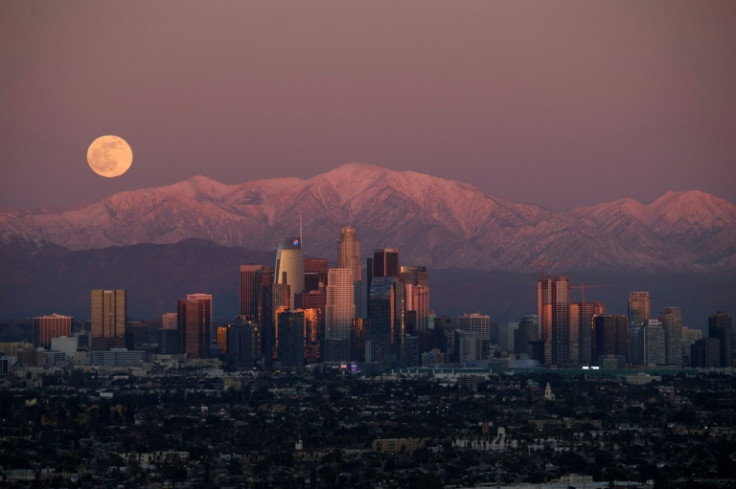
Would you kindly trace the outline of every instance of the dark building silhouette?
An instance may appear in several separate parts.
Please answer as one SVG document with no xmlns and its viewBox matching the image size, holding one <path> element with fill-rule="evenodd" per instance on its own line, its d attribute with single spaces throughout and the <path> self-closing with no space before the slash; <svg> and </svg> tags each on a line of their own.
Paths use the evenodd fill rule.
<svg viewBox="0 0 736 489">
<path fill-rule="evenodd" d="M 691 366 L 697 368 L 717 368 L 722 366 L 721 357 L 721 341 L 715 337 L 710 337 L 695 341 L 691 346 Z"/>
<path fill-rule="evenodd" d="M 598 359 L 603 356 L 613 355 L 618 356 L 626 356 L 628 351 L 628 318 L 623 315 L 603 314 L 595 317 L 594 322 L 594 331 L 595 343 L 594 352 L 595 364 L 599 364 Z"/>
<path fill-rule="evenodd" d="M 711 338 L 717 338 L 720 342 L 719 346 L 720 364 L 721 367 L 733 367 L 733 337 L 732 320 L 730 315 L 722 311 L 719 311 L 709 316 L 708 323 L 708 336 Z"/>
<path fill-rule="evenodd" d="M 241 368 L 249 368 L 255 366 L 261 357 L 260 330 L 258 324 L 252 321 L 247 321 L 240 324 L 228 325 L 226 334 L 227 338 L 227 351 L 226 358 L 235 366 Z"/>
<path fill-rule="evenodd" d="M 303 367 L 305 360 L 305 315 L 303 310 L 288 310 L 277 313 L 278 337 L 278 343 L 277 347 L 278 361 L 281 365 L 283 369 L 289 370 Z"/>
</svg>

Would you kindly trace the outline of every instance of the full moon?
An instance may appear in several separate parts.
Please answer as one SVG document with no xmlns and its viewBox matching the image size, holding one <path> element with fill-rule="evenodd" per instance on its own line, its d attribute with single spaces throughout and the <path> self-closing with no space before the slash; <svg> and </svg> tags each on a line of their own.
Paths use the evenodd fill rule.
<svg viewBox="0 0 736 489">
<path fill-rule="evenodd" d="M 111 178 L 119 176 L 123 174 L 130 168 L 133 158 L 132 150 L 128 143 L 122 138 L 114 135 L 106 135 L 96 138 L 90 145 L 87 152 L 87 160 L 90 167 L 94 172 L 101 176 Z"/>
</svg>

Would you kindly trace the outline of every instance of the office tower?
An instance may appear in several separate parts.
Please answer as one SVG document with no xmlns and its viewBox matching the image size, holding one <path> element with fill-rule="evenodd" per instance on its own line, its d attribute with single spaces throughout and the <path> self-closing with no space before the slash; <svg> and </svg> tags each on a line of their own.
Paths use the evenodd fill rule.
<svg viewBox="0 0 736 489">
<path fill-rule="evenodd" d="M 93 350 L 104 350 L 116 347 L 124 347 L 125 324 L 127 312 L 126 303 L 127 292 L 123 289 L 106 290 L 102 289 L 91 290 L 91 346 Z"/>
<path fill-rule="evenodd" d="M 284 369 L 289 370 L 303 367 L 305 355 L 304 345 L 305 341 L 305 316 L 304 311 L 300 310 L 279 311 L 277 315 L 278 339 L 277 351 L 278 353 L 278 361 Z"/>
<path fill-rule="evenodd" d="M 177 312 L 171 312 L 169 313 L 165 313 L 162 315 L 162 319 L 161 330 L 177 330 Z"/>
<path fill-rule="evenodd" d="M 372 278 L 368 307 L 370 312 L 369 321 L 370 338 L 373 349 L 373 359 L 387 366 L 395 366 L 397 363 L 403 337 L 403 284 L 395 277 L 381 277 Z"/>
<path fill-rule="evenodd" d="M 569 308 L 571 293 L 571 287 L 569 278 L 562 276 L 544 276 L 539 279 L 537 292 L 538 314 L 542 339 L 545 341 L 545 363 L 560 366 L 570 364 L 570 333 Z"/>
<path fill-rule="evenodd" d="M 260 322 L 261 330 L 261 343 L 264 356 L 266 360 L 267 366 L 271 366 L 272 361 L 278 358 L 278 313 L 292 308 L 290 301 L 290 288 L 288 284 L 275 284 L 271 283 L 262 288 L 261 307 L 261 318 Z"/>
<path fill-rule="evenodd" d="M 366 326 L 367 321 L 362 318 L 355 318 L 352 323 L 350 342 L 351 351 L 350 355 L 350 359 L 357 362 L 366 362 L 366 357 L 365 353 L 366 342 L 368 339 L 368 334 Z"/>
<path fill-rule="evenodd" d="M 356 315 L 354 302 L 353 272 L 350 268 L 330 268 L 328 274 L 327 298 L 325 308 L 325 334 L 326 342 L 331 339 L 330 344 L 334 344 L 336 339 L 345 344 L 339 347 L 339 353 L 333 349 L 326 348 L 326 361 L 347 361 L 350 350 L 349 342 L 351 332 L 352 322 Z"/>
<path fill-rule="evenodd" d="M 304 290 L 304 275 L 305 271 L 304 256 L 301 247 L 301 240 L 297 237 L 282 240 L 278 243 L 274 276 L 274 284 L 287 284 L 290 288 L 289 304 L 294 304 L 294 296 Z"/>
<path fill-rule="evenodd" d="M 428 324 L 430 311 L 429 300 L 429 279 L 426 267 L 422 266 L 400 266 L 400 278 L 404 282 L 405 292 L 405 311 L 415 311 L 415 316 L 417 331 L 410 331 L 413 335 L 418 331 L 424 331 L 428 329 Z"/>
<path fill-rule="evenodd" d="M 356 317 L 361 317 L 362 311 L 362 272 L 360 260 L 360 244 L 355 229 L 351 225 L 341 228 L 340 238 L 337 244 L 337 268 L 347 268 L 352 270 L 354 290 L 354 301 L 356 313 Z"/>
<path fill-rule="evenodd" d="M 209 356 L 212 339 L 212 294 L 188 294 L 186 299 L 177 301 L 178 325 L 181 343 L 180 352 L 191 358 L 203 358 Z"/>
<path fill-rule="evenodd" d="M 521 319 L 515 332 L 514 343 L 514 353 L 521 354 L 531 355 L 531 347 L 529 342 L 534 341 L 539 339 L 539 333 L 538 316 L 534 314 L 530 314 Z"/>
<path fill-rule="evenodd" d="M 34 347 L 50 348 L 52 339 L 64 336 L 69 338 L 71 334 L 72 317 L 55 314 L 33 318 L 33 325 Z"/>
<path fill-rule="evenodd" d="M 375 249 L 373 257 L 373 270 L 372 277 L 399 277 L 399 273 L 400 273 L 398 249 L 388 248 L 384 248 L 380 249 Z"/>
<path fill-rule="evenodd" d="M 515 334 L 518 328 L 519 322 L 503 322 L 499 324 L 499 340 L 498 345 L 501 352 L 509 353 L 514 351 L 514 344 Z"/>
<path fill-rule="evenodd" d="M 571 339 L 570 346 L 570 363 L 574 365 L 590 365 L 595 363 L 593 348 L 594 341 L 593 334 L 594 325 L 593 318 L 597 315 L 605 314 L 605 306 L 602 302 L 596 301 L 594 302 L 577 302 L 570 304 L 570 335 Z"/>
<path fill-rule="evenodd" d="M 323 290 L 328 284 L 328 262 L 326 258 L 304 258 L 304 291 Z"/>
<path fill-rule="evenodd" d="M 228 351 L 227 336 L 229 325 L 224 325 L 216 327 L 216 342 L 220 350 L 221 354 L 227 355 Z"/>
<path fill-rule="evenodd" d="M 721 353 L 721 342 L 719 338 L 715 337 L 709 337 L 695 341 L 691 346 L 691 366 L 697 368 L 718 368 L 722 366 Z"/>
<path fill-rule="evenodd" d="M 483 359 L 487 358 L 490 350 L 491 322 L 489 316 L 478 313 L 460 315 L 457 319 L 457 328 L 463 331 L 473 333 L 478 342 L 478 346 L 475 350 L 477 357 L 474 359 Z"/>
<path fill-rule="evenodd" d="M 659 320 L 653 319 L 645 321 L 644 332 L 644 341 L 645 365 L 662 365 L 666 364 L 665 330 Z"/>
<path fill-rule="evenodd" d="M 651 300 L 649 292 L 632 292 L 629 294 L 628 307 L 628 315 L 630 324 L 634 324 L 643 325 L 646 320 L 650 319 L 651 315 Z"/>
<path fill-rule="evenodd" d="M 602 314 L 594 317 L 594 335 L 595 339 L 594 358 L 594 363 L 599 364 L 600 357 L 608 355 L 615 355 L 625 357 L 628 352 L 628 319 L 625 315 Z"/>
<path fill-rule="evenodd" d="M 666 364 L 682 367 L 682 326 L 683 328 L 681 312 L 679 307 L 665 307 L 663 311 L 660 315 L 659 320 L 664 329 L 665 335 L 665 346 Z"/>
<path fill-rule="evenodd" d="M 457 329 L 454 332 L 454 354 L 456 362 L 461 363 L 461 364 L 475 361 L 479 359 L 479 354 L 477 347 L 480 342 L 476 334 L 474 332 Z"/>
<path fill-rule="evenodd" d="M 304 355 L 306 363 L 318 363 L 323 360 L 322 346 L 323 340 L 324 322 L 323 309 L 317 308 L 303 308 L 305 320 L 305 328 Z"/>
<path fill-rule="evenodd" d="M 264 265 L 240 265 L 239 283 L 240 301 L 240 315 L 248 319 L 254 319 L 258 318 L 259 305 L 260 299 L 261 273 Z"/>
<path fill-rule="evenodd" d="M 628 330 L 628 362 L 633 365 L 645 365 L 644 338 L 644 328 L 642 325 L 631 323 Z"/>
<path fill-rule="evenodd" d="M 261 357 L 260 334 L 260 327 L 253 321 L 247 320 L 239 324 L 228 325 L 226 334 L 227 340 L 227 350 L 226 357 L 231 364 L 236 367 L 248 369 L 256 365 Z"/>
<path fill-rule="evenodd" d="M 721 367 L 733 367 L 733 337 L 732 320 L 730 315 L 722 311 L 719 311 L 709 316 L 708 323 L 708 336 L 712 338 L 717 338 L 720 342 L 719 359 Z"/>
</svg>

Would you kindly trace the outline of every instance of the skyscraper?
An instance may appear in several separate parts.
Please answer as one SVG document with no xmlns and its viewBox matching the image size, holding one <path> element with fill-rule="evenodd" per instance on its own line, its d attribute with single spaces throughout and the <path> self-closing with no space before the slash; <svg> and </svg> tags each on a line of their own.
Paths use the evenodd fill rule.
<svg viewBox="0 0 736 489">
<path fill-rule="evenodd" d="M 337 244 L 337 268 L 347 268 L 352 270 L 352 277 L 354 289 L 354 300 L 356 317 L 361 317 L 362 311 L 362 271 L 360 259 L 360 244 L 355 229 L 351 226 L 342 227 L 340 238 Z"/>
<path fill-rule="evenodd" d="M 681 311 L 679 307 L 665 307 L 663 311 L 659 316 L 659 320 L 664 329 L 665 337 L 665 348 L 666 364 L 681 367 L 683 355 L 682 347 L 683 339 L 683 328 Z"/>
<path fill-rule="evenodd" d="M 644 328 L 644 361 L 646 365 L 662 365 L 666 364 L 666 349 L 665 332 L 663 327 L 659 320 L 655 319 L 651 319 L 646 321 Z"/>
<path fill-rule="evenodd" d="M 305 271 L 304 260 L 304 255 L 302 251 L 300 238 L 294 237 L 281 240 L 278 245 L 275 265 L 274 284 L 285 284 L 289 285 L 290 291 L 289 303 L 294 304 L 294 296 L 304 290 L 304 275 Z"/>
<path fill-rule="evenodd" d="M 330 268 L 328 274 L 327 298 L 325 308 L 325 340 L 338 340 L 345 343 L 339 350 L 344 358 L 337 358 L 334 351 L 326 351 L 326 360 L 331 361 L 349 360 L 344 356 L 350 352 L 349 343 L 352 323 L 355 316 L 353 271 L 348 268 Z"/>
<path fill-rule="evenodd" d="M 370 290 L 369 303 L 369 325 L 370 339 L 373 350 L 372 358 L 386 366 L 393 366 L 397 364 L 403 333 L 402 329 L 403 295 L 403 284 L 395 277 L 381 277 L 373 277 Z"/>
<path fill-rule="evenodd" d="M 569 278 L 564 276 L 553 276 L 545 275 L 538 280 L 538 316 L 542 338 L 545 342 L 545 363 L 560 366 L 570 364 L 570 331 L 569 308 L 571 293 L 571 286 Z"/>
<path fill-rule="evenodd" d="M 240 295 L 240 315 L 244 316 L 248 319 L 256 319 L 258 316 L 260 287 L 260 273 L 264 265 L 240 265 L 239 287 Z"/>
<path fill-rule="evenodd" d="M 373 277 L 398 277 L 400 272 L 399 261 L 399 253 L 398 249 L 392 248 L 383 248 L 374 250 L 373 263 Z"/>
<path fill-rule="evenodd" d="M 478 347 L 474 348 L 478 359 L 483 359 L 487 358 L 490 350 L 490 345 L 491 325 L 490 316 L 478 313 L 460 315 L 457 319 L 457 328 L 463 331 L 473 333 L 478 343 Z"/>
<path fill-rule="evenodd" d="M 33 324 L 34 346 L 46 348 L 50 348 L 52 339 L 64 336 L 71 337 L 71 329 L 72 317 L 55 314 L 50 315 L 33 318 Z"/>
<path fill-rule="evenodd" d="M 599 364 L 599 357 L 607 355 L 627 356 L 628 350 L 628 317 L 621 315 L 606 314 L 596 315 L 594 322 L 595 341 L 594 356 L 594 364 Z"/>
<path fill-rule="evenodd" d="M 181 343 L 180 351 L 192 358 L 201 358 L 209 356 L 212 339 L 212 294 L 188 294 L 186 299 L 177 301 L 177 320 L 180 333 Z"/>
<path fill-rule="evenodd" d="M 708 323 L 708 337 L 719 339 L 719 359 L 721 367 L 733 367 L 733 337 L 732 320 L 730 315 L 722 311 L 719 311 L 709 316 Z"/>
<path fill-rule="evenodd" d="M 102 289 L 91 290 L 91 333 L 93 350 L 106 350 L 112 347 L 124 347 L 125 325 L 127 312 L 126 303 L 127 292 L 123 289 L 106 290 Z"/>
<path fill-rule="evenodd" d="M 593 318 L 597 315 L 605 313 L 605 306 L 602 302 L 597 301 L 593 302 L 576 302 L 570 304 L 570 335 L 571 339 L 570 344 L 570 363 L 576 365 L 590 365 L 594 363 L 593 346 L 594 341 L 593 334 Z"/>
<path fill-rule="evenodd" d="M 650 319 L 651 315 L 651 301 L 649 292 L 632 292 L 629 294 L 628 309 L 628 317 L 630 324 L 634 324 L 643 325 L 646 320 Z"/>
<path fill-rule="evenodd" d="M 325 258 L 304 258 L 304 273 L 305 277 L 304 282 L 304 290 L 309 291 L 324 290 L 328 283 L 328 260 Z"/>
<path fill-rule="evenodd" d="M 288 311 L 282 311 L 277 314 L 277 323 L 279 332 L 277 349 L 278 355 L 278 360 L 285 369 L 290 369 L 302 367 L 305 361 L 305 318 L 304 311 L 300 310 L 290 310 Z"/>
<path fill-rule="evenodd" d="M 405 307 L 406 311 L 414 311 L 416 320 L 417 331 L 412 331 L 411 334 L 417 334 L 418 331 L 424 331 L 428 329 L 428 322 L 430 310 L 429 301 L 429 275 L 425 266 L 400 266 L 400 275 L 405 287 Z"/>
</svg>

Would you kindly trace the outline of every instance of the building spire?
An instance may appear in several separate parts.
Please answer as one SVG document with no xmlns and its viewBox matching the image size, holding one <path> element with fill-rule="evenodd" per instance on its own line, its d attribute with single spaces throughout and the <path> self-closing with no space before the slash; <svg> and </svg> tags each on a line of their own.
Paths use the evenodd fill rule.
<svg viewBox="0 0 736 489">
<path fill-rule="evenodd" d="M 303 238 L 302 219 L 302 215 L 300 207 L 298 208 L 299 220 L 299 242 L 302 243 L 303 243 Z"/>
</svg>

